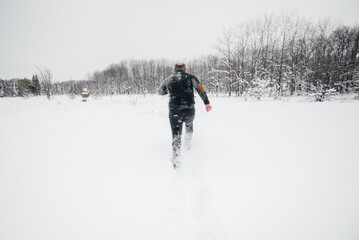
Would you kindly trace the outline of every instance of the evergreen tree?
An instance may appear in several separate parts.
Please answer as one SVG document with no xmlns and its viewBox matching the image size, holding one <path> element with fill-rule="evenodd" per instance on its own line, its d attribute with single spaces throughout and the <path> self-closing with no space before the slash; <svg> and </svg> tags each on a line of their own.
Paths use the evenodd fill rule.
<svg viewBox="0 0 359 240">
<path fill-rule="evenodd" d="M 33 95 L 38 96 L 41 94 L 41 87 L 40 82 L 37 75 L 33 75 L 32 77 L 31 86 L 31 91 Z"/>
<path fill-rule="evenodd" d="M 4 97 L 5 95 L 5 81 L 1 79 L 0 80 L 0 97 Z"/>
</svg>

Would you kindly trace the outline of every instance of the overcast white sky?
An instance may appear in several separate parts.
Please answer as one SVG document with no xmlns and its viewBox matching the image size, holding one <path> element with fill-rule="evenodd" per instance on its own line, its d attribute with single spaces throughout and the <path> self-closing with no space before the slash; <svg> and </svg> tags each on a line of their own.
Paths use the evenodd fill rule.
<svg viewBox="0 0 359 240">
<path fill-rule="evenodd" d="M 249 0 L 245 1 L 231 0 L 118 0 L 0 0 L 0 78 L 7 79 L 18 77 L 24 77 L 31 78 L 36 71 L 36 67 L 47 67 L 52 71 L 55 80 L 84 79 L 88 73 L 103 69 L 111 63 L 115 63 L 127 58 L 164 58 L 179 60 L 209 53 L 221 35 L 223 29 L 234 23 L 273 11 L 287 9 L 314 19 L 330 16 L 344 24 L 354 25 L 359 23 L 359 0 Z"/>
</svg>

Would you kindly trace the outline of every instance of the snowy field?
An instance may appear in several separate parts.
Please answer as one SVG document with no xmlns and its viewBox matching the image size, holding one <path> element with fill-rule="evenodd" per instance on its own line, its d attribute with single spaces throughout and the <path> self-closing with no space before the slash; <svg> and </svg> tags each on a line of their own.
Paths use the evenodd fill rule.
<svg viewBox="0 0 359 240">
<path fill-rule="evenodd" d="M 192 148 L 182 153 L 183 167 L 180 171 L 174 171 L 169 160 L 171 153 L 171 139 L 166 96 L 118 96 L 92 99 L 85 103 L 78 98 L 57 97 L 51 102 L 42 97 L 25 99 L 17 98 L 0 98 L 0 240 L 80 240 L 114 239 L 135 240 L 207 240 L 222 239 L 239 240 L 359 240 L 359 100 L 339 100 L 318 103 L 302 98 L 294 98 L 275 101 L 269 100 L 244 102 L 242 98 L 210 97 L 213 110 L 207 114 L 201 101 L 197 96 L 197 107 Z"/>
</svg>

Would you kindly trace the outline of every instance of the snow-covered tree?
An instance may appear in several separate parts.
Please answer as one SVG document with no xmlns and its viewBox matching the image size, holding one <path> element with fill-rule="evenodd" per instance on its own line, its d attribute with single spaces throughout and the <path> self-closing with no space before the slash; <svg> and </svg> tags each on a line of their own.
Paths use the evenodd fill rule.
<svg viewBox="0 0 359 240">
<path fill-rule="evenodd" d="M 274 90 L 270 87 L 271 83 L 271 80 L 269 79 L 262 79 L 257 77 L 257 78 L 252 81 L 252 86 L 248 91 L 248 95 L 254 97 L 259 100 L 260 100 L 262 96 L 269 94 L 269 93 Z"/>
</svg>

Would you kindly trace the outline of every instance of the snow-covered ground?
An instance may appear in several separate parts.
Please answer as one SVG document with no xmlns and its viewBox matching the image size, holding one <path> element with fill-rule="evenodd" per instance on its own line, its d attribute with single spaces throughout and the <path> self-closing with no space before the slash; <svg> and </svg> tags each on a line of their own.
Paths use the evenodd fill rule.
<svg viewBox="0 0 359 240">
<path fill-rule="evenodd" d="M 16 98 L 0 99 L 0 240 L 22 240 L 26 239 L 47 240 L 109 239 L 170 240 L 212 239 L 279 240 L 354 240 L 359 239 L 359 160 L 358 153 L 359 119 L 359 100 L 334 101 L 317 103 L 298 98 L 244 102 L 242 98 L 210 97 L 213 109 L 210 113 L 205 112 L 203 104 L 198 97 L 192 149 L 183 153 L 183 168 L 176 173 L 168 160 L 171 154 L 171 137 L 167 113 L 167 97 L 151 96 L 118 96 L 94 99 L 90 97 L 88 103 L 60 96 L 49 102 L 44 97 L 24 99 Z"/>
</svg>

